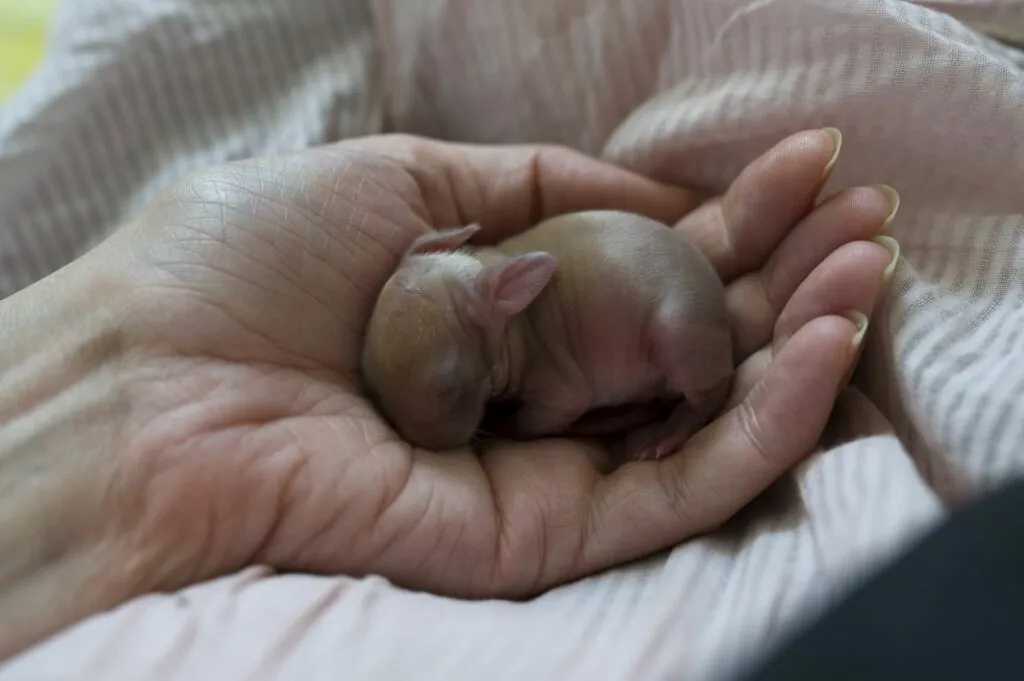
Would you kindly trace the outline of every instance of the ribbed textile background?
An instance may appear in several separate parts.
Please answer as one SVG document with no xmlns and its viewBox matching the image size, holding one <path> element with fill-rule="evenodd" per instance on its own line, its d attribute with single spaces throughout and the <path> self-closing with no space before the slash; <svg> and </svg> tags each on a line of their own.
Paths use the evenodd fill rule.
<svg viewBox="0 0 1024 681">
<path fill-rule="evenodd" d="M 871 337 L 857 383 L 863 392 L 841 403 L 835 431 L 846 442 L 816 454 L 792 475 L 804 506 L 798 517 L 766 519 L 737 534 L 688 542 L 668 555 L 560 588 L 528 603 L 464 602 L 396 590 L 383 581 L 271 576 L 258 568 L 172 596 L 144 598 L 74 628 L 1 669 L 0 678 L 317 679 L 520 680 L 716 679 L 771 644 L 794 623 L 841 594 L 847 584 L 963 499 L 1021 473 L 1024 460 L 1024 51 L 1024 3 L 992 0 L 915 3 L 898 0 L 271 0 L 76 0 L 64 4 L 46 62 L 24 91 L 0 113 L 0 295 L 6 295 L 62 265 L 121 221 L 179 173 L 211 163 L 390 128 L 469 142 L 553 141 L 579 147 L 664 179 L 706 189 L 723 189 L 745 164 L 790 131 L 831 124 L 844 132 L 843 154 L 829 188 L 884 181 L 899 189 L 903 204 L 892 231 L 905 256 Z"/>
</svg>

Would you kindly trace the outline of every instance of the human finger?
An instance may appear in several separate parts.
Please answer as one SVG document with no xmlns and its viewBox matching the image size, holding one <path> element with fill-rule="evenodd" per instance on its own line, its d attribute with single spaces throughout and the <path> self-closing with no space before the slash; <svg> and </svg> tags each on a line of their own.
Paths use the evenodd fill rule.
<svg viewBox="0 0 1024 681">
<path fill-rule="evenodd" d="M 839 388 L 866 332 L 866 321 L 861 328 L 844 316 L 827 316 L 814 320 L 800 329 L 778 353 L 758 383 L 742 403 L 724 414 L 692 437 L 678 454 L 656 462 L 636 462 L 623 465 L 595 487 L 588 526 L 580 561 L 588 571 L 633 559 L 666 547 L 720 525 L 811 452 L 823 430 Z"/>
<path fill-rule="evenodd" d="M 742 359 L 769 341 L 779 316 L 796 290 L 817 267 L 845 244 L 873 238 L 885 230 L 892 220 L 899 205 L 899 196 L 887 186 L 853 188 L 837 194 L 814 209 L 785 239 L 760 270 L 746 274 L 732 282 L 727 289 L 727 300 L 733 325 L 737 358 Z M 817 297 L 832 295 L 831 291 L 822 290 Z M 861 289 L 851 287 L 851 293 L 860 293 Z"/>
<path fill-rule="evenodd" d="M 810 211 L 838 156 L 841 146 L 841 134 L 833 128 L 797 132 L 781 141 L 745 168 L 722 197 L 709 201 L 685 217 L 676 228 L 703 250 L 725 282 L 760 267 L 782 241 L 797 222 Z"/>
<path fill-rule="evenodd" d="M 814 319 L 828 315 L 845 315 L 847 310 L 856 310 L 871 318 L 877 303 L 887 286 L 898 257 L 898 244 L 889 237 L 878 237 L 896 244 L 894 252 L 879 243 L 858 241 L 842 247 L 823 262 L 803 283 L 790 300 L 780 316 L 771 341 L 744 359 L 737 367 L 726 409 L 740 403 L 761 378 L 777 352 L 785 345 L 795 332 Z"/>
<path fill-rule="evenodd" d="M 566 147 L 538 145 L 521 145 L 501 147 L 459 145 L 449 149 L 454 177 L 466 177 L 464 181 L 456 180 L 456 187 L 477 186 L 477 192 L 466 191 L 462 197 L 463 218 L 479 221 L 484 227 L 483 239 L 499 240 L 530 227 L 544 219 L 566 213 L 587 210 L 617 210 L 639 214 L 670 225 L 698 205 L 699 197 L 688 190 L 661 184 L 632 172 L 601 161 Z"/>
<path fill-rule="evenodd" d="M 360 149 L 384 154 L 403 165 L 416 181 L 435 227 L 449 227 L 473 223 L 482 225 L 476 239 L 482 242 L 495 242 L 528 228 L 543 219 L 565 213 L 586 210 L 609 209 L 637 213 L 671 225 L 694 208 L 701 201 L 697 194 L 681 188 L 665 185 L 567 147 L 552 145 L 485 145 L 449 143 L 410 135 L 386 135 L 360 141 Z"/>
<path fill-rule="evenodd" d="M 881 235 L 870 241 L 858 241 L 845 245 L 827 258 L 804 279 L 778 317 L 770 343 L 776 351 L 789 340 L 795 332 L 813 319 L 830 314 L 839 314 L 844 310 L 855 309 L 871 315 L 878 300 L 888 287 L 900 258 L 900 245 L 893 237 Z"/>
</svg>

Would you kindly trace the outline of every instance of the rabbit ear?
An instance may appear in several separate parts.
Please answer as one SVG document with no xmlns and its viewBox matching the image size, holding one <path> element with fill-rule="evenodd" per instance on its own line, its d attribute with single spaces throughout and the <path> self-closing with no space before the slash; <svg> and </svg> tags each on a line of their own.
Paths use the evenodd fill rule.
<svg viewBox="0 0 1024 681">
<path fill-rule="evenodd" d="M 474 223 L 465 226 L 432 231 L 417 237 L 407 249 L 406 255 L 412 255 L 449 252 L 459 249 L 475 234 L 479 231 L 481 225 Z"/>
<path fill-rule="evenodd" d="M 475 300 L 480 307 L 484 317 L 494 323 L 504 323 L 508 318 L 520 313 L 530 305 L 551 281 L 557 269 L 557 259 L 548 252 L 532 252 L 510 258 L 500 263 L 485 267 L 474 280 Z"/>
</svg>

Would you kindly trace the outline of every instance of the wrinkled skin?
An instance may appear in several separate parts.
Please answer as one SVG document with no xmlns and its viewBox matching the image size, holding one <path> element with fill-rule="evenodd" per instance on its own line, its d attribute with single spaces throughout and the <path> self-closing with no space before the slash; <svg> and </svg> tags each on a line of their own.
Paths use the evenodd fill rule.
<svg viewBox="0 0 1024 681">
<path fill-rule="evenodd" d="M 733 371 L 731 330 L 722 282 L 706 258 L 680 233 L 643 216 L 613 211 L 583 211 L 549 219 L 492 247 L 472 247 L 469 242 L 479 231 L 478 224 L 442 230 L 417 238 L 386 285 L 370 319 L 362 369 L 383 412 L 409 443 L 440 449 L 467 445 L 481 424 L 487 402 L 516 402 L 517 408 L 499 432 L 521 439 L 567 434 L 589 411 L 609 407 L 643 406 L 660 400 L 675 406 L 666 420 L 635 423 L 626 440 L 625 458 L 633 460 L 667 456 L 707 422 L 726 400 Z"/>
<path fill-rule="evenodd" d="M 862 186 L 814 204 L 835 146 L 829 133 L 810 130 L 783 141 L 742 173 L 725 196 L 695 208 L 694 197 L 559 148 L 458 146 L 396 135 L 362 139 L 279 157 L 241 162 L 183 177 L 134 220 L 59 276 L 96 268 L 128 298 L 95 302 L 118 316 L 118 425 L 104 453 L 117 470 L 115 483 L 83 485 L 78 514 L 107 509 L 89 523 L 129 542 L 137 588 L 172 588 L 260 562 L 283 570 L 382 575 L 401 585 L 461 596 L 523 596 L 664 548 L 717 526 L 812 451 L 853 360 L 857 326 L 839 313 L 852 309 L 872 313 L 890 254 L 868 239 L 879 231 L 891 209 L 883 193 Z M 607 470 L 608 452 L 585 440 L 567 439 L 493 445 L 476 454 L 466 449 L 439 454 L 399 440 L 360 390 L 359 355 L 374 301 L 411 242 L 436 227 L 480 222 L 482 243 L 495 243 L 546 217 L 572 211 L 605 208 L 643 214 L 678 226 L 708 257 L 725 283 L 738 367 L 727 410 L 687 442 L 678 455 Z"/>
</svg>

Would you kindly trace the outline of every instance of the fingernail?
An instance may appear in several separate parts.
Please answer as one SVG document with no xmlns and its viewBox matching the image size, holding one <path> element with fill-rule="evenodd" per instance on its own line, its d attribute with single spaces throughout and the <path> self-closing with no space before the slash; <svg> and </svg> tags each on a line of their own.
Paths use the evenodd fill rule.
<svg viewBox="0 0 1024 681">
<path fill-rule="evenodd" d="M 869 324 L 869 318 L 863 313 L 856 310 L 851 310 L 843 313 L 843 316 L 855 324 L 857 331 L 851 342 L 852 348 L 857 349 L 862 343 L 867 331 Z"/>
<path fill-rule="evenodd" d="M 831 136 L 833 140 L 834 151 L 830 159 L 825 168 L 823 175 L 823 179 L 829 176 L 838 159 L 842 145 L 842 134 L 837 128 L 831 127 L 827 127 L 822 129 Z"/>
<path fill-rule="evenodd" d="M 839 385 L 837 394 L 848 386 L 858 366 L 863 347 L 863 342 L 867 332 L 869 324 L 868 317 L 862 312 L 855 310 L 851 310 L 842 314 L 857 326 L 857 332 L 852 339 L 850 348 L 851 358 L 849 366 L 847 371 Z"/>
<path fill-rule="evenodd" d="M 884 284 L 888 285 L 892 278 L 900 257 L 901 250 L 898 241 L 890 236 L 884 235 L 877 235 L 870 240 L 885 248 L 890 254 L 890 263 L 884 271 L 882 276 L 882 280 Z"/>
<path fill-rule="evenodd" d="M 898 192 L 891 186 L 884 184 L 877 184 L 872 187 L 885 195 L 890 205 L 891 210 L 883 224 L 881 231 L 886 232 L 894 220 L 899 209 L 901 200 Z"/>
</svg>

